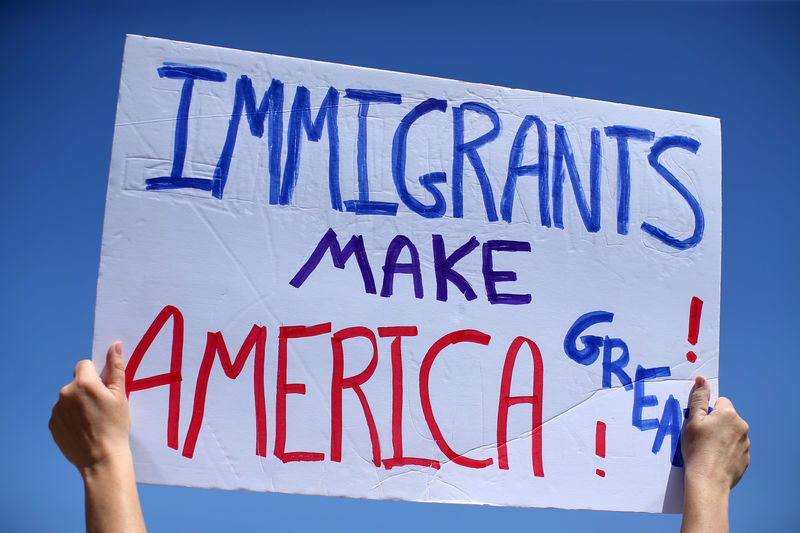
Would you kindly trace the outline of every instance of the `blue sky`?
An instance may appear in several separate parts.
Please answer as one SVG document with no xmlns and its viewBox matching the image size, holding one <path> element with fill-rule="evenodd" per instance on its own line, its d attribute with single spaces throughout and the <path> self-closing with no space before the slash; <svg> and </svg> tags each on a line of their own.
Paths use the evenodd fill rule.
<svg viewBox="0 0 800 533">
<path fill-rule="evenodd" d="M 81 531 L 84 522 L 79 474 L 60 455 L 47 430 L 50 409 L 78 358 L 89 356 L 105 194 L 124 35 L 131 33 L 689 112 L 721 117 L 723 146 L 723 231 L 721 388 L 751 425 L 752 466 L 731 497 L 733 530 L 794 531 L 800 526 L 795 499 L 800 463 L 794 444 L 800 432 L 790 420 L 795 380 L 800 374 L 794 325 L 798 320 L 798 254 L 793 227 L 800 180 L 794 161 L 800 139 L 800 3 L 728 2 L 439 2 L 372 2 L 283 4 L 276 2 L 228 2 L 4 3 L 0 11 L 5 126 L 2 130 L 1 273 L 0 331 L 5 339 L 0 448 L 0 530 Z M 678 516 L 422 504 L 144 486 L 139 491 L 151 530 L 249 530 L 417 531 L 554 530 L 677 531 Z"/>
</svg>

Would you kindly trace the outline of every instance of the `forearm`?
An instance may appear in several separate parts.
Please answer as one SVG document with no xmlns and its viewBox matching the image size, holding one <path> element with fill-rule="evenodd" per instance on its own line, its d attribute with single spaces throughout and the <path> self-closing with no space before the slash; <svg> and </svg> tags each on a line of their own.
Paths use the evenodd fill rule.
<svg viewBox="0 0 800 533">
<path fill-rule="evenodd" d="M 728 511 L 728 503 L 730 490 L 719 484 L 705 483 L 701 480 L 692 480 L 687 478 L 685 493 L 683 519 L 680 533 L 725 533 L 729 532 Z"/>
<path fill-rule="evenodd" d="M 85 488 L 86 529 L 88 533 L 106 533 L 111 532 L 134 533 L 142 533 L 146 531 L 138 497 L 132 458 L 129 449 L 100 464 L 82 472 Z"/>
</svg>

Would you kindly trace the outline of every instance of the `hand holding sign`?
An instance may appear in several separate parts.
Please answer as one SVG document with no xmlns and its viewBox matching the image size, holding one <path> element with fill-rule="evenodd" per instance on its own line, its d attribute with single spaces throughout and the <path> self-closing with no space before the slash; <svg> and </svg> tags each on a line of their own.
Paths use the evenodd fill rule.
<svg viewBox="0 0 800 533">
<path fill-rule="evenodd" d="M 107 351 L 104 383 L 98 374 L 93 363 L 88 360 L 78 361 L 74 371 L 74 380 L 61 389 L 59 402 L 54 406 L 49 426 L 55 441 L 67 459 L 75 465 L 82 474 L 114 461 L 128 449 L 128 436 L 130 425 L 130 418 L 125 391 L 125 378 L 121 343 L 115 343 Z"/>
<path fill-rule="evenodd" d="M 91 361 L 83 360 L 76 364 L 73 381 L 61 389 L 59 400 L 53 408 L 49 426 L 54 439 L 67 459 L 77 467 L 84 481 L 87 530 L 98 533 L 123 531 L 133 533 L 146 531 L 139 503 L 129 442 L 130 415 L 125 394 L 125 377 L 121 343 L 117 342 L 107 349 L 104 384 Z"/>
<path fill-rule="evenodd" d="M 685 459 L 685 497 L 682 533 L 719 532 L 728 532 L 728 510 L 729 492 L 739 481 L 750 463 L 749 451 L 748 424 L 738 415 L 729 399 L 721 397 L 717 400 L 712 411 L 709 407 L 710 392 L 707 381 L 702 377 L 697 377 L 691 394 L 688 420 L 685 426 L 682 442 L 682 448 Z"/>
<path fill-rule="evenodd" d="M 708 489 L 729 491 L 738 483 L 750 462 L 749 450 L 748 425 L 738 414 L 729 399 L 722 397 L 718 398 L 712 410 L 708 408 L 710 391 L 707 381 L 701 377 L 697 377 L 692 391 L 688 417 L 682 441 L 682 449 L 685 459 L 685 466 L 688 477 L 706 485 Z"/>
</svg>

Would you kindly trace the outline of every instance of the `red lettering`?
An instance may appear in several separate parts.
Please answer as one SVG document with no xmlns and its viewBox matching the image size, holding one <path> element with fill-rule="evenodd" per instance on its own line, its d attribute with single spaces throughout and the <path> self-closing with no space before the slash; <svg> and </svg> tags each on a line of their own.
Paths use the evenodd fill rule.
<svg viewBox="0 0 800 533">
<path fill-rule="evenodd" d="M 182 314 L 176 307 L 167 305 L 161 311 L 149 327 L 137 345 L 126 367 L 125 376 L 126 393 L 129 397 L 131 392 L 169 385 L 169 394 L 167 432 L 167 444 L 170 448 L 178 449 L 178 434 L 180 407 L 180 394 L 184 323 Z M 144 356 L 170 316 L 173 320 L 173 329 L 170 366 L 170 372 L 140 379 L 133 379 Z"/>
<path fill-rule="evenodd" d="M 383 465 L 387 470 L 396 466 L 411 465 L 440 468 L 440 463 L 434 460 L 421 458 L 403 456 L 402 423 L 403 379 L 401 337 L 406 336 L 415 336 L 419 333 L 416 326 L 397 326 L 395 327 L 382 327 L 378 328 L 379 337 L 395 337 L 391 345 L 392 391 L 392 433 L 393 455 L 392 459 L 383 459 Z"/>
<path fill-rule="evenodd" d="M 276 434 L 274 448 L 274 455 L 285 463 L 296 461 L 324 461 L 324 454 L 315 452 L 285 452 L 286 434 L 286 395 L 291 394 L 305 394 L 305 384 L 299 383 L 287 383 L 287 355 L 288 339 L 310 337 L 331 333 L 331 322 L 310 326 L 286 326 L 280 328 L 279 341 L 276 398 Z"/>
<path fill-rule="evenodd" d="M 378 347 L 375 333 L 367 327 L 358 326 L 342 329 L 331 336 L 333 363 L 331 382 L 331 432 L 330 459 L 338 463 L 342 461 L 343 391 L 352 388 L 361 405 L 370 436 L 374 466 L 388 469 L 408 465 L 438 469 L 442 466 L 438 460 L 405 456 L 403 448 L 403 379 L 402 338 L 418 336 L 417 326 L 380 327 L 376 330 L 381 338 L 391 338 L 391 378 L 392 396 L 391 421 L 392 457 L 382 460 L 378 432 L 370 406 L 362 387 L 373 375 L 378 365 Z M 169 398 L 167 422 L 167 446 L 178 450 L 178 438 L 184 327 L 184 317 L 176 307 L 167 305 L 159 312 L 134 349 L 125 371 L 126 394 L 169 385 Z M 202 425 L 211 371 L 217 357 L 227 378 L 236 380 L 253 352 L 253 388 L 256 424 L 256 454 L 266 458 L 267 426 L 265 391 L 266 327 L 254 325 L 232 360 L 221 332 L 209 333 L 195 388 L 192 415 L 181 455 L 192 459 Z M 508 416 L 511 405 L 531 404 L 531 440 L 532 468 L 534 476 L 543 478 L 542 439 L 543 362 L 539 347 L 531 340 L 518 335 L 510 345 L 505 358 L 501 380 L 497 419 L 497 451 L 499 469 L 508 470 Z M 324 453 L 300 451 L 286 453 L 287 414 L 287 394 L 306 394 L 305 383 L 287 383 L 288 340 L 331 334 L 333 324 L 329 322 L 312 326 L 286 326 L 280 328 L 278 347 L 276 401 L 276 429 L 274 455 L 284 463 L 296 461 L 324 461 Z M 430 375 L 436 359 L 443 350 L 452 345 L 468 342 L 488 346 L 492 336 L 477 330 L 466 329 L 449 333 L 433 343 L 423 359 L 419 372 L 419 393 L 423 414 L 434 441 L 445 456 L 458 465 L 473 468 L 485 468 L 493 463 L 493 458 L 477 459 L 456 453 L 446 441 L 434 415 L 430 394 Z M 169 372 L 137 379 L 136 374 L 145 355 L 170 318 L 172 321 L 172 337 Z M 344 340 L 361 337 L 371 342 L 372 354 L 366 368 L 352 376 L 344 377 Z M 533 390 L 531 395 L 511 396 L 511 384 L 518 355 L 524 345 L 528 346 L 533 362 Z"/>
<path fill-rule="evenodd" d="M 267 332 L 266 327 L 254 325 L 242 344 L 233 362 L 232 362 L 221 332 L 212 333 L 208 331 L 205 352 L 199 371 L 196 385 L 192 416 L 183 449 L 182 455 L 188 458 L 193 457 L 196 443 L 203 421 L 205 401 L 209 379 L 215 356 L 219 353 L 219 361 L 226 376 L 231 379 L 238 378 L 251 351 L 255 348 L 254 363 L 254 392 L 256 427 L 256 453 L 262 457 L 266 457 L 266 440 L 267 436 L 264 379 L 265 353 Z"/>
<path fill-rule="evenodd" d="M 476 330 L 460 330 L 446 335 L 434 343 L 424 357 L 420 370 L 419 379 L 420 397 L 424 416 L 434 439 L 442 452 L 451 460 L 457 464 L 472 468 L 483 468 L 492 464 L 492 458 L 480 460 L 472 459 L 454 452 L 446 442 L 434 416 L 430 400 L 429 385 L 430 372 L 435 359 L 440 352 L 448 346 L 463 342 L 471 342 L 488 346 L 491 336 Z"/>
<path fill-rule="evenodd" d="M 377 366 L 378 354 L 376 337 L 372 331 L 365 327 L 352 327 L 341 330 L 334 334 L 331 340 L 333 351 L 333 367 L 331 391 L 331 461 L 341 462 L 342 430 L 342 391 L 346 388 L 353 389 L 361 403 L 368 426 L 373 452 L 373 462 L 377 468 L 381 464 L 378 434 L 370 408 L 361 387 L 373 374 Z M 370 340 L 373 348 L 373 355 L 367 367 L 357 375 L 344 378 L 344 366 L 343 341 L 354 337 L 362 337 Z"/>
<path fill-rule="evenodd" d="M 532 461 L 534 476 L 539 477 L 544 477 L 542 458 L 542 435 L 541 431 L 542 419 L 543 363 L 540 351 L 535 343 L 529 339 L 519 336 L 512 343 L 507 353 L 502 374 L 497 424 L 498 465 L 500 469 L 508 469 L 507 444 L 507 428 L 508 412 L 511 405 L 529 403 L 532 407 Z M 528 344 L 533 360 L 533 396 L 510 396 L 512 376 L 517 355 L 523 344 Z"/>
</svg>

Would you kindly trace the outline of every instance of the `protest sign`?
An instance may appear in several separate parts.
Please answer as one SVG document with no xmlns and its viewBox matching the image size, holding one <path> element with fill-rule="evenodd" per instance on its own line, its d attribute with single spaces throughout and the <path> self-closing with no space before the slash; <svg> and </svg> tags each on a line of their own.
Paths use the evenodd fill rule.
<svg viewBox="0 0 800 533">
<path fill-rule="evenodd" d="M 232 489 L 437 502 L 667 512 L 682 508 L 682 472 L 678 441 L 693 375 L 704 374 L 717 391 L 721 236 L 720 126 L 717 119 L 661 110 L 134 36 L 126 42 L 112 153 L 97 298 L 94 351 L 98 364 L 112 340 L 125 342 L 136 474 L 140 482 Z"/>
</svg>

